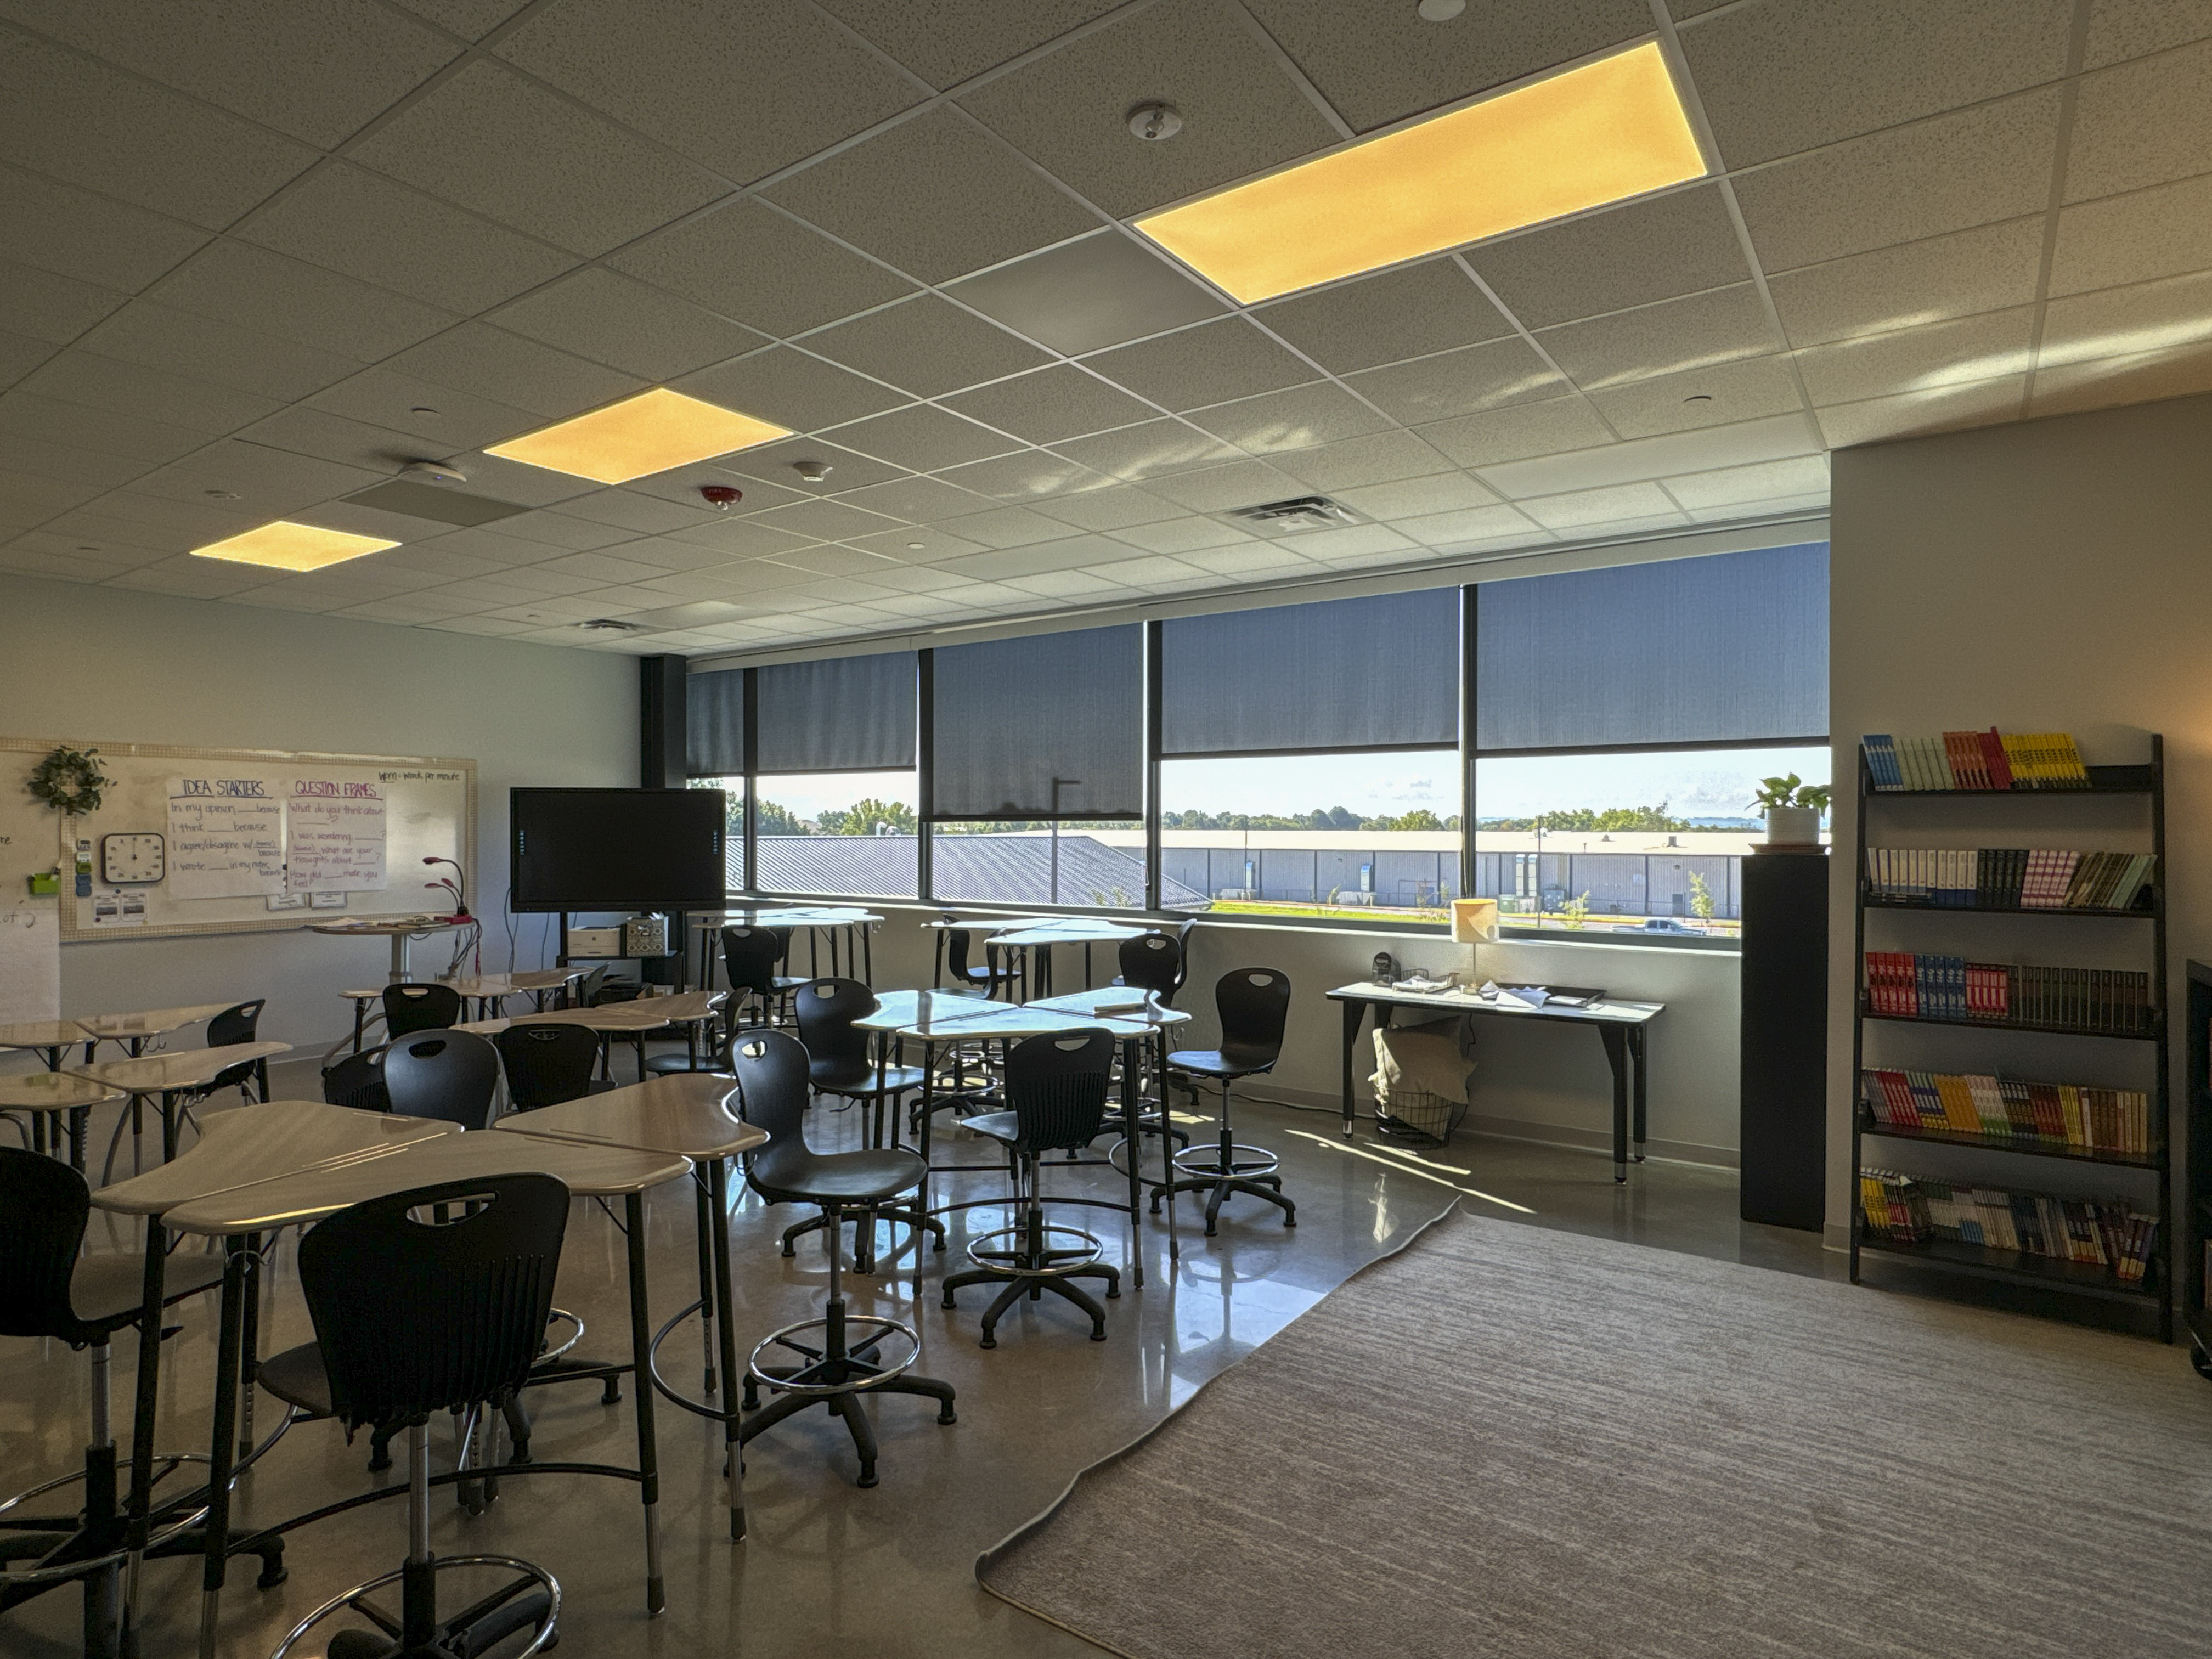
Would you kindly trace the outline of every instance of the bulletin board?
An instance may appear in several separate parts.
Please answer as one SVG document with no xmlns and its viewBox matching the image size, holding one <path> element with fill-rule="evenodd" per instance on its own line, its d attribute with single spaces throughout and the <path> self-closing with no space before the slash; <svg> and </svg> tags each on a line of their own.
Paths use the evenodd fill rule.
<svg viewBox="0 0 2212 1659">
<path fill-rule="evenodd" d="M 0 899 L 22 902 L 30 875 L 62 867 L 58 907 L 61 941 L 279 931 L 348 919 L 368 920 L 442 912 L 444 895 L 427 890 L 426 856 L 454 860 L 473 876 L 477 841 L 477 766 L 471 759 L 202 748 L 55 738 L 0 738 Z M 111 781 L 97 812 L 68 818 L 30 795 L 24 783 L 33 765 L 58 744 L 91 750 Z M 78 891 L 76 865 L 81 854 L 91 862 L 89 894 Z M 111 881 L 106 837 L 121 837 L 112 850 L 120 879 Z"/>
</svg>

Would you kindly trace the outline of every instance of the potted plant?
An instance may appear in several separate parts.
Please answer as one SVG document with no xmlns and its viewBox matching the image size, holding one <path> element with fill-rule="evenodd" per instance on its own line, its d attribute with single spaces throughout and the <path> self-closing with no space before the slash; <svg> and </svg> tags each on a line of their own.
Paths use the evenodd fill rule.
<svg viewBox="0 0 2212 1659">
<path fill-rule="evenodd" d="M 1795 772 L 1784 776 L 1762 779 L 1752 805 L 1763 810 L 1766 823 L 1766 840 L 1769 845 L 1818 845 L 1821 815 L 1830 804 L 1831 792 L 1827 787 L 1805 785 Z"/>
</svg>

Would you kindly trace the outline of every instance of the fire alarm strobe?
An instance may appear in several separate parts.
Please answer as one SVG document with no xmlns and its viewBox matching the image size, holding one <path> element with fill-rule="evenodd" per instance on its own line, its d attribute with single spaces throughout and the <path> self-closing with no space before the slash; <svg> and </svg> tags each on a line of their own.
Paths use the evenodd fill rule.
<svg viewBox="0 0 2212 1659">
<path fill-rule="evenodd" d="M 720 484 L 707 484 L 700 487 L 699 493 L 706 501 L 719 510 L 726 511 L 734 504 L 742 499 L 742 491 L 735 487 Z"/>
</svg>

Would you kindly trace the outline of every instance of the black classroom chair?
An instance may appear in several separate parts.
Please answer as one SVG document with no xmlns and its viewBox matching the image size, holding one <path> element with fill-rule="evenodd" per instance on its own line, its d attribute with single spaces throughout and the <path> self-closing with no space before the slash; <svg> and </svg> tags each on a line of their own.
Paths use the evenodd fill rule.
<svg viewBox="0 0 2212 1659">
<path fill-rule="evenodd" d="M 473 1034 L 450 1030 L 428 1030 L 393 1041 L 385 1050 L 384 1080 L 391 1110 L 401 1115 L 437 1119 L 460 1124 L 465 1130 L 485 1128 L 500 1077 L 499 1054 L 490 1042 Z"/>
<path fill-rule="evenodd" d="M 362 1110 L 384 1112 L 392 1109 L 383 1075 L 387 1048 L 381 1046 L 343 1056 L 325 1068 L 321 1073 L 324 1100 L 328 1103 Z"/>
<path fill-rule="evenodd" d="M 1119 974 L 1116 983 L 1152 992 L 1162 1006 L 1172 1006 L 1175 995 L 1181 990 L 1188 977 L 1188 961 L 1182 939 L 1176 935 L 1157 929 L 1122 941 L 1118 951 Z"/>
<path fill-rule="evenodd" d="M 463 999 L 452 987 L 435 983 L 398 982 L 386 986 L 381 994 L 388 1042 L 418 1031 L 448 1028 L 462 1021 Z"/>
<path fill-rule="evenodd" d="M 1281 1193 L 1278 1156 L 1265 1148 L 1234 1144 L 1231 1120 L 1231 1093 L 1234 1080 L 1271 1072 L 1279 1054 L 1292 990 L 1287 975 L 1273 969 L 1238 969 L 1223 975 L 1216 986 L 1216 1000 L 1221 1034 L 1218 1049 L 1173 1051 L 1166 1058 L 1170 1072 L 1218 1083 L 1218 1147 L 1194 1145 L 1175 1154 L 1174 1163 L 1184 1176 L 1153 1191 L 1151 1208 L 1157 1214 L 1161 1200 L 1188 1191 L 1206 1193 L 1205 1231 L 1213 1237 L 1222 1204 L 1231 1194 L 1243 1194 L 1263 1199 L 1283 1210 L 1285 1227 L 1296 1225 L 1295 1204 Z"/>
<path fill-rule="evenodd" d="M 614 1086 L 594 1078 L 600 1055 L 600 1037 L 589 1029 L 572 1024 L 522 1024 L 509 1025 L 493 1039 L 507 1079 L 509 1105 L 516 1111 L 531 1110 L 573 1100 Z"/>
</svg>

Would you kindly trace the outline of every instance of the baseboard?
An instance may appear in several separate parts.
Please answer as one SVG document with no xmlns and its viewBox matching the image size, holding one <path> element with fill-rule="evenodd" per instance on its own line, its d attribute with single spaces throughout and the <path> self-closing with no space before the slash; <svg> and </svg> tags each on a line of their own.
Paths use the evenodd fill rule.
<svg viewBox="0 0 2212 1659">
<path fill-rule="evenodd" d="M 1470 1113 L 1462 1127 L 1465 1132 L 1531 1143 L 1609 1153 L 1613 1146 L 1610 1131 Z M 1646 1158 L 1735 1170 L 1740 1168 L 1740 1154 L 1736 1148 L 1655 1139 L 1645 1142 Z M 1341 1112 L 1340 1095 L 1279 1085 L 1270 1079 L 1238 1092 L 1261 1101 L 1273 1099 L 1306 1109 Z M 1364 1114 L 1372 1112 L 1372 1102 L 1361 1098 L 1357 1108 Z"/>
<path fill-rule="evenodd" d="M 1851 1231 L 1850 1224 L 1826 1223 L 1823 1230 L 1823 1245 L 1825 1249 L 1847 1254 L 1850 1249 Z"/>
</svg>

